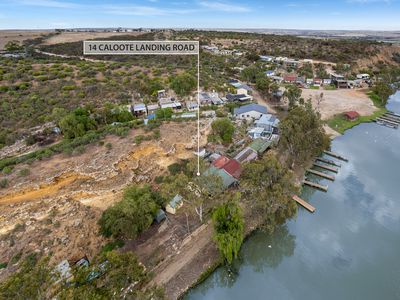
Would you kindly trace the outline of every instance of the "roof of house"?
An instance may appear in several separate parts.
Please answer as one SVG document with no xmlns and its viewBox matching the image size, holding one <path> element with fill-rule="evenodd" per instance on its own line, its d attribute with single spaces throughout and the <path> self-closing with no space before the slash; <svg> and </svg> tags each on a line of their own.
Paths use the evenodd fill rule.
<svg viewBox="0 0 400 300">
<path fill-rule="evenodd" d="M 146 110 L 146 105 L 143 103 L 137 103 L 139 104 L 135 104 L 133 105 L 134 111 L 139 111 Z"/>
<path fill-rule="evenodd" d="M 284 77 L 284 81 L 295 81 L 297 80 L 297 76 L 295 75 L 285 75 Z"/>
<path fill-rule="evenodd" d="M 251 87 L 245 84 L 241 84 L 241 85 L 236 88 L 239 89 L 244 89 L 248 91 L 250 91 L 253 89 Z"/>
<path fill-rule="evenodd" d="M 217 168 L 221 168 L 226 164 L 229 162 L 229 158 L 225 156 L 220 156 L 220 157 L 215 160 L 214 160 L 212 164 Z"/>
<path fill-rule="evenodd" d="M 159 108 L 159 105 L 157 104 L 150 104 L 148 105 L 147 106 L 148 110 L 154 110 Z"/>
<path fill-rule="evenodd" d="M 243 163 L 244 161 L 248 161 L 253 160 L 257 158 L 257 152 L 256 152 L 252 149 L 248 147 L 245 148 L 235 156 L 235 160 L 239 161 L 237 162 Z"/>
<path fill-rule="evenodd" d="M 182 201 L 182 195 L 181 197 L 178 193 L 169 203 L 169 206 L 172 208 L 177 208 Z"/>
<path fill-rule="evenodd" d="M 155 219 L 157 223 L 159 223 L 163 220 L 166 219 L 166 215 L 164 211 L 165 210 L 159 209 L 157 212 Z"/>
<path fill-rule="evenodd" d="M 252 98 L 251 96 L 243 94 L 227 94 L 226 96 L 227 100 L 233 101 L 240 100 L 238 101 L 244 100 L 248 100 Z"/>
<path fill-rule="evenodd" d="M 271 114 L 263 114 L 260 119 L 255 121 L 255 125 L 260 124 L 274 125 L 279 122 L 279 118 L 278 120 L 277 117 Z"/>
<path fill-rule="evenodd" d="M 196 108 L 198 107 L 198 103 L 194 101 L 188 101 L 187 100 L 186 105 L 189 109 L 192 108 Z"/>
<path fill-rule="evenodd" d="M 212 166 L 206 170 L 204 174 L 207 175 L 214 175 L 219 176 L 222 180 L 223 186 L 226 188 L 230 187 L 233 184 L 238 181 L 235 178 L 229 174 L 223 169 L 219 169 L 213 166 Z"/>
<path fill-rule="evenodd" d="M 345 112 L 344 115 L 349 118 L 352 119 L 359 117 L 359 113 L 355 111 L 348 111 L 350 112 Z"/>
<path fill-rule="evenodd" d="M 234 159 L 230 159 L 223 167 L 223 168 L 227 173 L 236 178 L 239 178 L 241 173 L 241 166 L 239 162 Z"/>
<path fill-rule="evenodd" d="M 263 114 L 267 114 L 268 112 L 267 108 L 264 106 L 257 104 L 248 104 L 234 109 L 234 114 L 236 115 L 249 112 L 252 111 L 256 111 Z"/>
<path fill-rule="evenodd" d="M 264 152 L 271 146 L 272 142 L 273 141 L 265 140 L 264 140 L 260 138 L 255 140 L 249 145 L 249 147 L 258 153 L 262 153 Z"/>
</svg>

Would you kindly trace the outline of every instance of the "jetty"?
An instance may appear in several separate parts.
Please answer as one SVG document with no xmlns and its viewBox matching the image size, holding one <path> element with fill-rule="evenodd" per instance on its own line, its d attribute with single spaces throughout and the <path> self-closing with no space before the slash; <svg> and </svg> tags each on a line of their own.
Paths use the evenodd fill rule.
<svg viewBox="0 0 400 300">
<path fill-rule="evenodd" d="M 334 181 L 335 179 L 335 177 L 331 175 L 326 174 L 322 172 L 320 172 L 316 170 L 311 169 L 307 169 L 306 171 L 311 174 L 313 174 L 329 180 Z"/>
<path fill-rule="evenodd" d="M 373 120 L 379 125 L 380 125 L 388 127 L 393 129 L 397 129 L 398 127 L 398 125 L 396 124 L 392 124 L 387 122 L 383 120 Z"/>
<path fill-rule="evenodd" d="M 303 180 L 303 184 L 307 185 L 309 186 L 323 191 L 326 192 L 328 191 L 328 186 L 321 185 L 307 180 Z"/>
<path fill-rule="evenodd" d="M 330 166 L 328 166 L 323 164 L 317 163 L 319 162 L 315 162 L 314 161 L 313 166 L 317 167 L 333 172 L 338 173 L 338 168 Z"/>
<path fill-rule="evenodd" d="M 317 157 L 316 160 L 317 161 L 323 162 L 337 167 L 341 167 L 341 164 L 338 163 L 332 160 L 321 157 Z"/>
<path fill-rule="evenodd" d="M 386 113 L 381 116 L 385 117 L 389 119 L 392 119 L 396 121 L 399 121 L 400 123 L 400 117 L 390 114 Z"/>
<path fill-rule="evenodd" d="M 311 205 L 297 196 L 296 195 L 292 195 L 294 196 L 292 197 L 294 201 L 295 201 L 302 206 L 312 213 L 314 213 L 316 209 Z"/>
<path fill-rule="evenodd" d="M 400 124 L 400 119 L 394 118 L 387 116 L 383 115 L 380 117 L 379 118 L 395 123 Z"/>
<path fill-rule="evenodd" d="M 329 151 L 326 151 L 325 149 L 324 153 L 328 155 L 343 161 L 348 162 L 348 159 L 344 157 L 339 154 Z"/>
<path fill-rule="evenodd" d="M 383 118 L 384 117 L 379 117 L 375 120 L 385 123 L 386 123 L 393 126 L 397 128 L 400 125 L 398 124 L 400 123 L 396 122 Z"/>
<path fill-rule="evenodd" d="M 385 114 L 387 114 L 400 118 L 400 114 L 395 113 L 391 111 L 389 111 Z"/>
</svg>

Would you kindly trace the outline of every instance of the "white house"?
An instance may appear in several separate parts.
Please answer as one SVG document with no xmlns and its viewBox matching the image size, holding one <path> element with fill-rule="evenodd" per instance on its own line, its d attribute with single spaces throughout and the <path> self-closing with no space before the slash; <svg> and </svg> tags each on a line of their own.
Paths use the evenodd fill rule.
<svg viewBox="0 0 400 300">
<path fill-rule="evenodd" d="M 259 105 L 260 104 L 249 104 L 234 109 L 234 116 L 239 119 L 247 119 L 245 120 L 257 119 L 261 118 L 263 114 L 267 114 L 268 112 L 267 107 Z"/>
<path fill-rule="evenodd" d="M 370 79 L 370 75 L 365 73 L 363 74 L 357 74 L 357 79 L 365 80 L 369 80 Z"/>
</svg>

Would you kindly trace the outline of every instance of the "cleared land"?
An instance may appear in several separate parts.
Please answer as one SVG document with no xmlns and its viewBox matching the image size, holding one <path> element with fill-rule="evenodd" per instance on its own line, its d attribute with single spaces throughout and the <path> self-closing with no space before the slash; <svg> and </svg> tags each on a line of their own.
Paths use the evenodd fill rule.
<svg viewBox="0 0 400 300">
<path fill-rule="evenodd" d="M 44 44 L 46 45 L 50 45 L 62 43 L 82 41 L 85 40 L 99 38 L 106 38 L 111 36 L 115 36 L 116 37 L 120 35 L 125 35 L 123 36 L 129 35 L 136 36 L 144 33 L 142 32 L 125 32 L 121 33 L 113 32 L 63 32 L 61 33 L 51 37 L 50 38 L 45 40 Z"/>
<path fill-rule="evenodd" d="M 319 108 L 320 113 L 323 120 L 326 120 L 338 114 L 349 111 L 357 111 L 361 116 L 371 115 L 377 109 L 366 93 L 366 90 L 345 89 L 331 90 L 324 90 L 302 89 L 302 97 L 305 99 L 311 98 L 313 106 L 318 109 L 317 97 L 323 92 L 323 101 L 320 103 Z"/>
<path fill-rule="evenodd" d="M 45 31 L 37 31 L 31 30 L 33 31 L 20 30 L 22 31 L 16 30 L 0 30 L 0 50 L 4 50 L 4 47 L 7 42 L 12 41 L 17 41 L 21 42 L 26 40 L 31 39 L 37 38 L 43 36 L 52 32 L 51 30 Z"/>
<path fill-rule="evenodd" d="M 23 256 L 30 252 L 42 250 L 46 253 L 53 253 L 52 262 L 56 263 L 63 259 L 84 255 L 91 257 L 100 250 L 104 240 L 98 233 L 97 223 L 102 211 L 120 199 L 123 189 L 131 183 L 150 183 L 156 177 L 167 173 L 167 167 L 178 160 L 191 158 L 196 144 L 197 127 L 195 122 L 182 124 L 171 122 L 160 127 L 161 138 L 157 141 L 148 141 L 137 144 L 134 141 L 135 136 L 148 134 L 141 129 L 132 129 L 127 137 L 106 136 L 103 144 L 112 144 L 112 150 L 101 144 L 93 144 L 87 147 L 85 153 L 74 156 L 63 154 L 56 155 L 51 158 L 34 162 L 29 166 L 30 174 L 24 177 L 18 177 L 18 171 L 28 165 L 18 165 L 9 180 L 14 184 L 0 192 L 0 261 L 10 261 L 15 254 L 21 252 Z M 153 267 L 160 262 L 160 258 L 165 256 L 182 242 L 187 235 L 186 230 L 179 224 L 185 224 L 184 219 L 168 222 L 168 232 L 176 237 L 173 244 L 162 244 L 156 253 L 140 250 L 142 246 L 138 246 L 139 256 L 147 266 Z M 207 132 L 210 124 L 209 119 L 202 122 L 202 144 L 206 143 Z M 162 238 L 165 234 L 155 226 L 153 230 L 157 232 L 156 239 Z M 199 224 L 191 223 L 192 229 L 196 228 Z M 3 271 L 0 277 L 7 276 Z M 16 238 L 19 243 L 12 243 Z"/>
</svg>

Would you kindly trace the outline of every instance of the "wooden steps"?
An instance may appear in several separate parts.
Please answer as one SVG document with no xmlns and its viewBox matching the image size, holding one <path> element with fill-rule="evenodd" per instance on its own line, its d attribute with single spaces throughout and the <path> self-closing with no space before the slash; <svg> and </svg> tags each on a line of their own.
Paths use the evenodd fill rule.
<svg viewBox="0 0 400 300">
<path fill-rule="evenodd" d="M 329 151 L 324 151 L 324 153 L 328 155 L 344 161 L 347 162 L 348 162 L 348 159 L 336 153 Z"/>
<path fill-rule="evenodd" d="M 305 170 L 309 173 L 316 175 L 329 180 L 334 181 L 335 179 L 335 177 L 331 175 L 326 174 L 322 172 L 320 172 L 316 170 L 310 169 Z"/>
<path fill-rule="evenodd" d="M 329 166 L 315 162 L 314 161 L 313 166 L 317 167 L 333 172 L 338 173 L 338 168 L 330 166 Z"/>
<path fill-rule="evenodd" d="M 294 201 L 295 201 L 302 206 L 312 213 L 314 213 L 316 209 L 311 205 L 297 196 L 296 195 L 292 195 L 294 196 L 292 197 Z"/>
<path fill-rule="evenodd" d="M 324 186 L 310 181 L 304 180 L 303 179 L 303 184 L 307 185 L 309 186 L 323 191 L 326 192 L 328 191 L 328 186 Z"/>
</svg>

